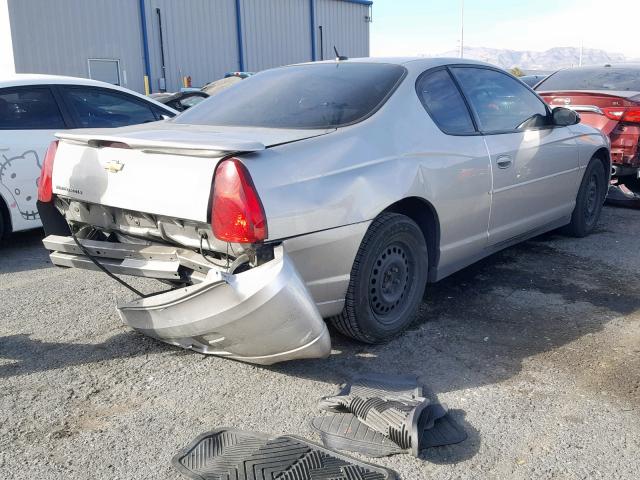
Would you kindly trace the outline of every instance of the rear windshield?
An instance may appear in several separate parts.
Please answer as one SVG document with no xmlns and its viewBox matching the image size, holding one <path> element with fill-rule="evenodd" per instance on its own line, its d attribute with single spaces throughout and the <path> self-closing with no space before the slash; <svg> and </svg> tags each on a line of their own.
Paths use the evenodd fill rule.
<svg viewBox="0 0 640 480">
<path fill-rule="evenodd" d="M 580 90 L 601 90 L 624 91 L 640 91 L 640 69 L 608 67 L 598 67 L 596 68 L 585 68 L 561 70 L 546 79 L 536 86 L 536 90 L 546 91 L 553 90 L 557 91 Z"/>
<path fill-rule="evenodd" d="M 283 67 L 265 71 L 252 76 L 209 98 L 178 116 L 173 122 L 184 124 L 286 128 L 333 128 L 358 122 L 374 112 L 388 97 L 406 73 L 404 67 L 398 65 L 377 63 L 326 63 Z"/>
</svg>

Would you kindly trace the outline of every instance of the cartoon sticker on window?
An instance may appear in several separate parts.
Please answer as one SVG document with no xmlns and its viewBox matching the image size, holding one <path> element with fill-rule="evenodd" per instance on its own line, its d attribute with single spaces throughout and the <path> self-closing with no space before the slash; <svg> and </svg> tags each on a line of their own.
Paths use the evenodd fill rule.
<svg viewBox="0 0 640 480">
<path fill-rule="evenodd" d="M 29 177 L 33 172 L 41 170 L 41 165 L 37 154 L 34 150 L 29 150 L 18 156 L 14 157 L 8 157 L 4 155 L 0 159 L 0 184 L 6 188 L 12 198 L 8 198 L 9 208 L 17 208 L 23 219 L 35 221 L 39 219 L 39 215 L 36 207 L 38 178 Z"/>
</svg>

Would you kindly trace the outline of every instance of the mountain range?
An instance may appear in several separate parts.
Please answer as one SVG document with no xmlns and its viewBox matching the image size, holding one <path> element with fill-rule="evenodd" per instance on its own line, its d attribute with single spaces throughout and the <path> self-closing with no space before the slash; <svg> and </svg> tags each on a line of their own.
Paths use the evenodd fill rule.
<svg viewBox="0 0 640 480">
<path fill-rule="evenodd" d="M 464 57 L 484 61 L 506 69 L 517 67 L 523 70 L 531 71 L 532 70 L 551 71 L 563 68 L 579 65 L 580 49 L 575 47 L 556 47 L 543 51 L 524 51 L 470 46 L 464 48 Z M 597 49 L 583 48 L 582 57 L 582 65 L 601 65 L 609 63 L 621 63 L 629 60 L 624 55 L 617 53 L 612 53 Z M 449 51 L 434 56 L 443 57 L 459 57 L 459 51 Z"/>
</svg>

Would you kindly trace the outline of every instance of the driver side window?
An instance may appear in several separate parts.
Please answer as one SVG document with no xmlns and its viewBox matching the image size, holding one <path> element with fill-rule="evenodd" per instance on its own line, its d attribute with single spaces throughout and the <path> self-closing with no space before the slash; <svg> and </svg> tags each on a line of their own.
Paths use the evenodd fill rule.
<svg viewBox="0 0 640 480">
<path fill-rule="evenodd" d="M 507 132 L 549 125 L 548 111 L 543 101 L 518 81 L 505 74 L 490 69 L 470 67 L 454 67 L 450 69 L 458 81 L 476 115 L 480 130 L 484 133 Z"/>
</svg>

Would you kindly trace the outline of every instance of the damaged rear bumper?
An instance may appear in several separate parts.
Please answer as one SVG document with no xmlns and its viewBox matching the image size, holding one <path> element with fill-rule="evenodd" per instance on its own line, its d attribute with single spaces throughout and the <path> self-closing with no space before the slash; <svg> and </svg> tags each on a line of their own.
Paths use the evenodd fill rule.
<svg viewBox="0 0 640 480">
<path fill-rule="evenodd" d="M 307 358 L 322 358 L 330 355 L 331 345 L 328 330 L 294 265 L 281 246 L 275 247 L 273 260 L 238 274 L 229 274 L 214 267 L 205 272 L 194 268 L 196 260 L 189 255 L 193 252 L 166 246 L 146 247 L 106 242 L 83 241 L 84 247 L 112 272 L 175 280 L 184 275 L 184 267 L 188 265 L 199 276 L 198 283 L 128 302 L 118 302 L 117 309 L 124 323 L 145 334 L 171 344 L 198 351 L 258 364 L 271 364 L 287 360 Z M 44 241 L 45 247 L 52 251 L 51 260 L 55 265 L 85 268 L 96 268 L 69 237 L 48 236 Z"/>
</svg>

